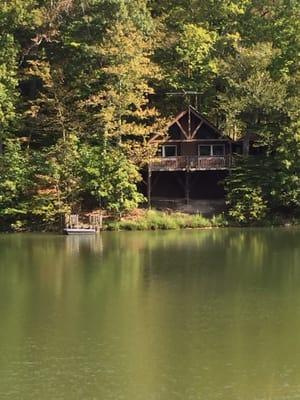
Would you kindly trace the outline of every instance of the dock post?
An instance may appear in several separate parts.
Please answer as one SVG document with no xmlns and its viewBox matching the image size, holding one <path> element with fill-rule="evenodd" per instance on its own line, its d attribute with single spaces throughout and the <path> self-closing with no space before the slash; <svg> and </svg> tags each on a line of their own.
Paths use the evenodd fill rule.
<svg viewBox="0 0 300 400">
<path fill-rule="evenodd" d="M 103 226 L 103 215 L 101 210 L 100 214 L 99 229 L 100 230 L 102 230 Z"/>
</svg>

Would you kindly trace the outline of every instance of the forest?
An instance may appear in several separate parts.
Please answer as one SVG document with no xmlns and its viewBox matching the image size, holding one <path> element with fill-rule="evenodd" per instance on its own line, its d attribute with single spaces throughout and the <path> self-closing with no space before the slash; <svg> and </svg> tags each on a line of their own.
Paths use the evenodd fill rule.
<svg viewBox="0 0 300 400">
<path fill-rule="evenodd" d="M 239 157 L 225 185 L 227 194 L 228 218 L 240 224 L 254 223 L 276 213 L 297 216 L 300 212 L 300 1 L 294 0 L 0 0 L 0 226 L 17 230 L 32 227 L 53 226 L 63 214 L 80 210 L 85 207 L 99 207 L 115 215 L 123 215 L 146 201 L 139 191 L 140 172 L 154 150 L 147 145 L 150 134 L 164 129 L 169 119 L 182 109 L 184 98 L 171 96 L 167 93 L 186 90 L 198 92 L 198 109 L 234 140 L 248 133 L 253 134 L 264 151 L 259 157 Z"/>
</svg>

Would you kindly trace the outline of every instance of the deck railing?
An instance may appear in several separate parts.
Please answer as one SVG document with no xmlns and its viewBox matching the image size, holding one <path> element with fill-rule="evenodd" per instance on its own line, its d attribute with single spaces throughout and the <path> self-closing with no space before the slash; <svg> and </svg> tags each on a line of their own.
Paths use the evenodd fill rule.
<svg viewBox="0 0 300 400">
<path fill-rule="evenodd" d="M 232 165 L 232 155 L 227 155 L 225 156 L 199 157 L 200 156 L 187 156 L 165 157 L 161 157 L 153 159 L 150 163 L 150 167 L 152 171 L 161 171 L 184 170 L 210 170 L 229 169 Z"/>
</svg>

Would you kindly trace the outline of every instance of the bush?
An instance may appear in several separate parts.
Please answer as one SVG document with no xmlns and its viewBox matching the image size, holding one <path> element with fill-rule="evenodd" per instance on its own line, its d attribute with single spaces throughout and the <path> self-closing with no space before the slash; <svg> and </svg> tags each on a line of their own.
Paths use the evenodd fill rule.
<svg viewBox="0 0 300 400">
<path fill-rule="evenodd" d="M 265 218 L 268 210 L 267 203 L 263 198 L 261 188 L 242 187 L 233 190 L 228 196 L 228 204 L 230 205 L 229 216 L 239 223 L 252 223 L 256 222 L 261 221 Z"/>
<path fill-rule="evenodd" d="M 143 216 L 136 219 L 124 219 L 117 222 L 110 223 L 107 227 L 108 230 L 170 230 L 192 228 L 201 228 L 215 226 L 223 226 L 225 222 L 224 216 L 220 217 L 215 217 L 211 220 L 204 217 L 201 214 L 191 215 L 180 213 L 172 213 L 170 214 L 165 212 L 154 210 L 148 210 Z"/>
<path fill-rule="evenodd" d="M 132 210 L 145 200 L 144 196 L 138 192 L 137 183 L 142 179 L 137 168 L 122 152 L 120 148 L 108 147 L 103 144 L 100 146 L 83 146 L 81 150 L 82 176 L 83 188 L 96 199 L 100 205 L 116 215 L 121 215 Z"/>
<path fill-rule="evenodd" d="M 255 156 L 257 157 L 250 156 L 240 158 L 236 160 L 236 166 L 225 181 L 225 188 L 227 193 L 227 197 L 226 201 L 229 208 L 229 217 L 239 224 L 252 224 L 259 223 L 265 219 L 270 209 L 270 173 L 273 169 L 273 165 L 271 161 L 263 157 Z"/>
</svg>

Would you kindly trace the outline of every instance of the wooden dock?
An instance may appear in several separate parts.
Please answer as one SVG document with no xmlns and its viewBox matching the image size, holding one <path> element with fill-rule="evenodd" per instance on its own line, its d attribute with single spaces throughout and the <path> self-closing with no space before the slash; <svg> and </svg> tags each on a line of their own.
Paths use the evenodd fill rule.
<svg viewBox="0 0 300 400">
<path fill-rule="evenodd" d="M 95 234 L 101 231 L 103 226 L 103 215 L 100 213 L 93 213 L 89 214 L 85 214 L 81 215 L 77 214 L 65 214 L 65 227 L 63 232 L 68 235 L 78 235 Z"/>
</svg>

